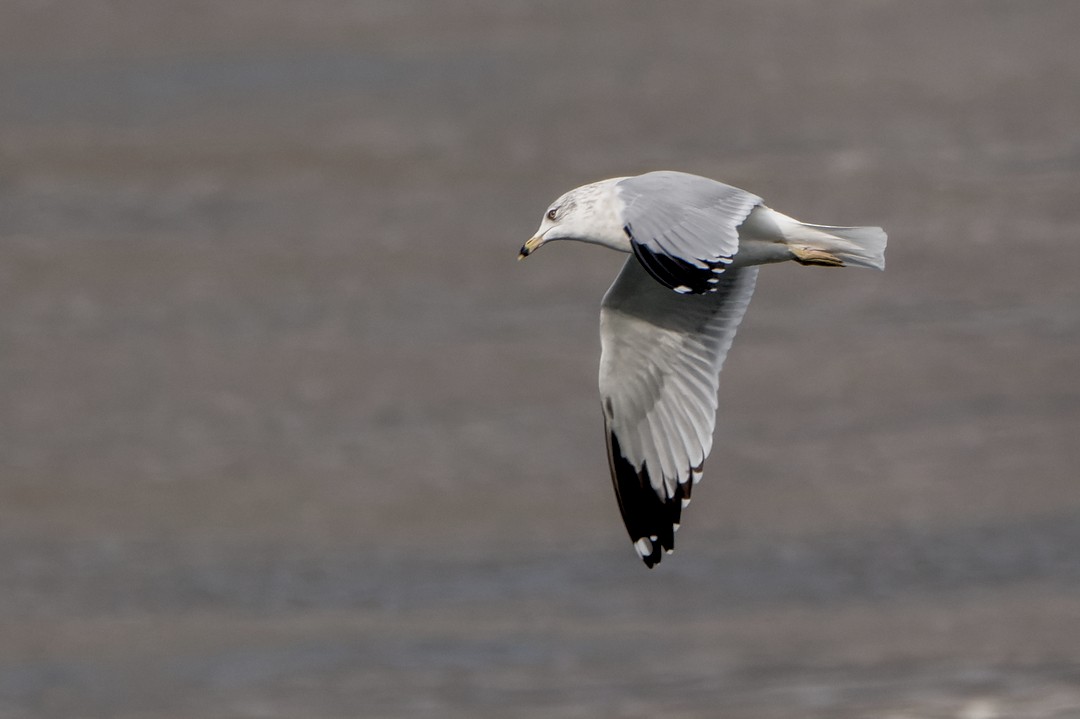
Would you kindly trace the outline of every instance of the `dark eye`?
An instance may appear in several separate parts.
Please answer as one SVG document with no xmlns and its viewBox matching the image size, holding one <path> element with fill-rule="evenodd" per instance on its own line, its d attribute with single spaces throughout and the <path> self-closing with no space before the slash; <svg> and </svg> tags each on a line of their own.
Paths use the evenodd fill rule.
<svg viewBox="0 0 1080 719">
<path fill-rule="evenodd" d="M 557 210 L 553 208 L 553 209 L 549 210 L 546 215 L 548 219 L 554 221 L 556 218 Z"/>
</svg>

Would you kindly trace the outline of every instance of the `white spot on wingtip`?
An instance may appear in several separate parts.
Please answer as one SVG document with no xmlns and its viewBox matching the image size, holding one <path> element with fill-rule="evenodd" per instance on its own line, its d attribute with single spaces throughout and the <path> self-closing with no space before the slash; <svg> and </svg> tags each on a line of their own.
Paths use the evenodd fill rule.
<svg viewBox="0 0 1080 719">
<path fill-rule="evenodd" d="M 691 500 L 688 498 L 682 498 L 681 501 L 681 508 L 685 508 L 689 505 Z"/>
<path fill-rule="evenodd" d="M 673 523 L 673 530 L 674 532 L 678 532 L 680 528 L 680 523 Z"/>
<path fill-rule="evenodd" d="M 636 550 L 640 557 L 645 558 L 652 554 L 653 548 L 652 542 L 648 538 L 642 537 L 634 543 L 635 550 Z"/>
<path fill-rule="evenodd" d="M 673 554 L 674 550 L 671 548 L 669 548 L 665 550 L 665 553 L 669 555 Z"/>
<path fill-rule="evenodd" d="M 686 294 L 691 292 L 691 288 L 684 285 L 680 285 L 673 288 L 675 292 L 682 294 Z"/>
<path fill-rule="evenodd" d="M 652 535 L 648 538 L 653 542 L 657 541 L 658 538 L 657 535 Z"/>
<path fill-rule="evenodd" d="M 713 277 L 715 278 L 710 278 L 705 281 L 710 284 L 715 284 L 719 283 L 720 279 L 717 277 Z"/>
</svg>

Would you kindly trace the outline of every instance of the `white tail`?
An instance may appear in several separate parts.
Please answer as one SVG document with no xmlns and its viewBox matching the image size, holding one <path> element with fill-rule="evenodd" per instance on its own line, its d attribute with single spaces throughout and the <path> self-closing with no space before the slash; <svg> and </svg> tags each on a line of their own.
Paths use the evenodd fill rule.
<svg viewBox="0 0 1080 719">
<path fill-rule="evenodd" d="M 818 225 L 796 222 L 800 227 L 806 230 L 805 234 L 810 236 L 796 238 L 805 241 L 838 257 L 848 265 L 884 270 L 885 266 L 884 254 L 887 242 L 887 235 L 881 227 L 864 226 L 860 227 L 839 227 Z M 804 232 L 797 232 L 799 236 Z"/>
<path fill-rule="evenodd" d="M 769 208 L 762 206 L 755 209 L 743 226 L 754 235 L 774 241 L 781 238 L 804 264 L 840 264 L 835 260 L 840 260 L 843 264 L 883 270 L 885 265 L 884 253 L 888 237 L 881 227 L 843 227 L 819 225 L 804 223 Z"/>
</svg>

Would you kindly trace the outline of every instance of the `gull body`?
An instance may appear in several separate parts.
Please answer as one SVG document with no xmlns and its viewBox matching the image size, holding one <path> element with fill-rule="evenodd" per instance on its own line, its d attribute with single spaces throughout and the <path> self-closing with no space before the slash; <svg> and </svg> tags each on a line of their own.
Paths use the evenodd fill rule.
<svg viewBox="0 0 1080 719">
<path fill-rule="evenodd" d="M 638 176 L 607 179 L 570 190 L 550 205 L 536 233 L 520 249 L 521 260 L 549 242 L 568 239 L 632 254 L 602 301 L 600 385 L 611 475 L 622 517 L 635 549 L 649 568 L 674 549 L 674 533 L 712 446 L 720 369 L 755 287 L 758 265 L 787 261 L 823 266 L 854 266 L 884 269 L 885 232 L 879 227 L 838 227 L 804 223 L 767 207 L 757 195 L 710 179 L 681 172 L 659 171 Z"/>
</svg>

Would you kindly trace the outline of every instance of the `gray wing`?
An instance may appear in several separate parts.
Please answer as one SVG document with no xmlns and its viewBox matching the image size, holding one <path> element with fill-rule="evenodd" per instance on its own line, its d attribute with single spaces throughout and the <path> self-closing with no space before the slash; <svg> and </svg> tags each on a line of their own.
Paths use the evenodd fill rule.
<svg viewBox="0 0 1080 719">
<path fill-rule="evenodd" d="M 629 258 L 604 298 L 601 311 L 602 352 L 599 379 L 612 478 L 623 520 L 637 551 L 649 567 L 660 561 L 661 549 L 672 550 L 682 508 L 688 503 L 693 483 L 700 478 L 703 464 L 711 448 L 715 420 L 720 369 L 752 295 L 757 276 L 757 267 L 732 269 L 722 275 L 714 294 L 688 295 L 674 294 L 657 283 L 634 258 Z"/>
<path fill-rule="evenodd" d="M 721 275 L 739 248 L 738 228 L 754 208 L 762 203 L 761 197 L 707 178 L 680 172 L 660 171 L 624 179 L 616 184 L 616 192 L 623 203 L 622 218 L 634 252 L 640 262 L 657 281 L 676 292 L 697 294 L 715 291 Z"/>
</svg>

